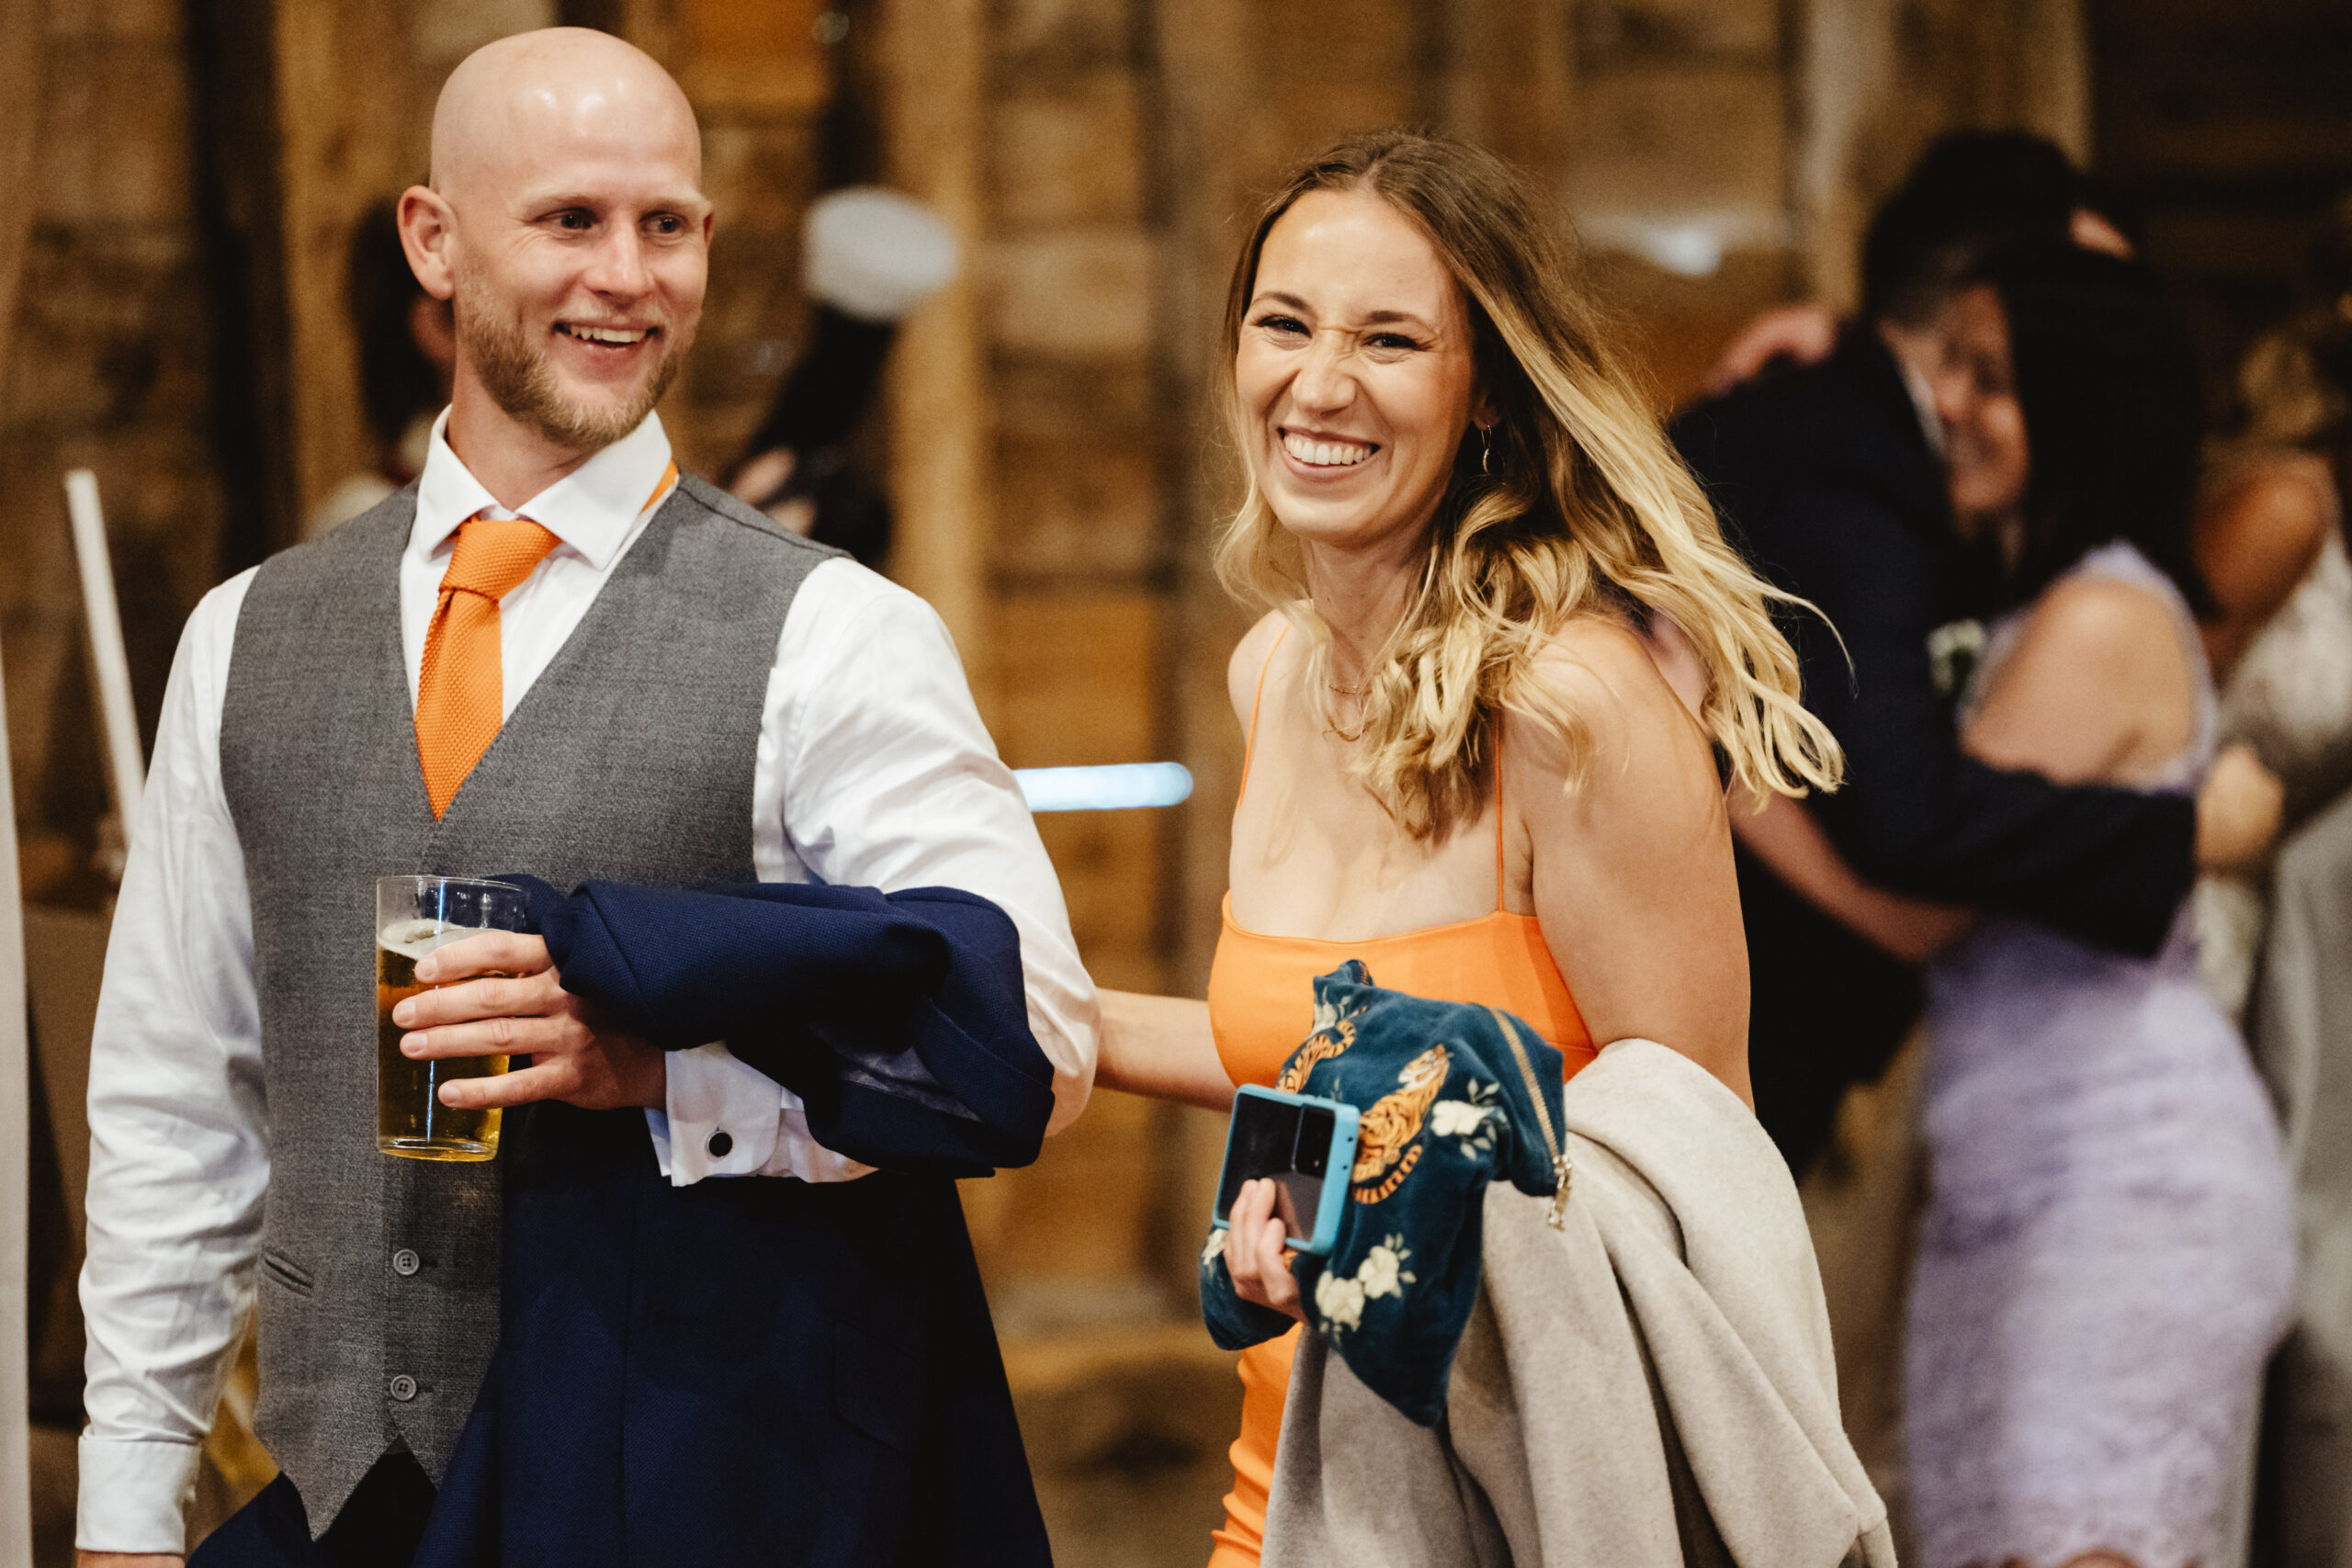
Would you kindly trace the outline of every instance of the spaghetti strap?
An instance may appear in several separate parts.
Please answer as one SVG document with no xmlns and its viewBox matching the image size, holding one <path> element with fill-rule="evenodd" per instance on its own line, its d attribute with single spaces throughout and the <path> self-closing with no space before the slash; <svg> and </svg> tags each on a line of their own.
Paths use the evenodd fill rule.
<svg viewBox="0 0 2352 1568">
<path fill-rule="evenodd" d="M 1507 909 L 1506 897 L 1503 795 L 1502 736 L 1501 716 L 1498 713 L 1496 723 L 1494 752 L 1497 912 L 1503 912 Z"/>
<path fill-rule="evenodd" d="M 1256 687 L 1245 744 L 1244 768 L 1237 795 L 1237 804 L 1245 797 L 1252 761 L 1260 713 L 1262 704 L 1263 687 L 1274 656 L 1291 628 L 1286 619 L 1270 649 L 1261 668 Z"/>
</svg>

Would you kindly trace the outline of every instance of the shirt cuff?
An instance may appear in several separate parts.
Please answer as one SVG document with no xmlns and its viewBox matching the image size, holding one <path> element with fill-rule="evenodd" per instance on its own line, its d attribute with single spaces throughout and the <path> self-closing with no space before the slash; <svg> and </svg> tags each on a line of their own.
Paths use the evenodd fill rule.
<svg viewBox="0 0 2352 1568">
<path fill-rule="evenodd" d="M 759 1070 L 733 1057 L 725 1045 L 715 1043 L 669 1054 L 665 1111 L 647 1111 L 648 1126 L 662 1171 L 675 1186 L 688 1186 L 710 1176 L 783 1176 L 811 1181 L 848 1181 L 870 1173 L 873 1168 L 824 1148 L 809 1134 L 802 1100 Z"/>
<path fill-rule="evenodd" d="M 79 1551 L 177 1554 L 186 1551 L 184 1508 L 198 1476 L 199 1448 L 197 1444 L 163 1440 L 126 1440 L 101 1438 L 86 1432 L 79 1438 L 76 1545 Z"/>
<path fill-rule="evenodd" d="M 673 1186 L 688 1186 L 708 1177 L 754 1174 L 773 1153 L 779 1124 L 780 1085 L 734 1058 L 723 1044 L 713 1043 L 668 1055 L 665 1112 L 647 1114 L 659 1161 Z"/>
</svg>

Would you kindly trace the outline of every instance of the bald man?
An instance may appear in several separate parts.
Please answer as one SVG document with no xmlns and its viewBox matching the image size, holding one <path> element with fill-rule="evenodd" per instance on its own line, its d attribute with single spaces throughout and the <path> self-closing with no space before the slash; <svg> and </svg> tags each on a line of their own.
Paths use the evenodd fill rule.
<svg viewBox="0 0 2352 1568">
<path fill-rule="evenodd" d="M 445 948 L 430 991 L 395 1014 L 412 1056 L 528 1055 L 527 1068 L 444 1086 L 444 1104 L 509 1107 L 505 1153 L 485 1163 L 434 1163 L 378 1153 L 368 965 L 378 875 L 527 872 L 564 888 L 592 878 L 675 887 L 757 881 L 969 890 L 1001 908 L 1019 938 L 1008 1005 L 1050 1062 L 1054 1125 L 1076 1114 L 1092 1075 L 1094 1001 L 1035 827 L 978 718 L 944 628 L 921 601 L 677 470 L 654 406 L 683 367 L 702 309 L 713 223 L 692 108 L 653 61 L 603 33 L 552 28 L 485 47 L 449 77 L 434 118 L 431 183 L 404 194 L 400 227 L 420 283 L 455 306 L 456 381 L 420 479 L 370 512 L 213 590 L 182 637 L 109 953 L 91 1067 L 87 1428 L 81 1441 L 78 1540 L 83 1565 L 178 1562 L 184 1503 L 244 1313 L 257 1307 L 262 1383 L 256 1425 L 283 1474 L 195 1555 L 200 1563 L 1045 1562 L 1045 1542 L 951 1181 L 866 1168 L 812 1136 L 810 1106 L 718 1044 L 671 1053 L 599 1027 L 533 937 L 469 958 Z M 509 1397 L 478 1401 L 495 1345 Z"/>
</svg>

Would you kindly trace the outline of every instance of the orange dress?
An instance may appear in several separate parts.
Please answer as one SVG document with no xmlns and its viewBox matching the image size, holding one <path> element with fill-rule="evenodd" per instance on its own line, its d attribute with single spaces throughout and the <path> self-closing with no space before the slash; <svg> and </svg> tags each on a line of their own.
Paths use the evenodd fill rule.
<svg viewBox="0 0 2352 1568">
<path fill-rule="evenodd" d="M 1597 1055 L 1577 1008 L 1544 942 L 1537 918 L 1504 908 L 1503 817 L 1498 761 L 1496 806 L 1497 909 L 1485 917 L 1393 936 L 1350 942 L 1264 935 L 1236 924 L 1228 893 L 1208 988 L 1211 1024 L 1221 1063 L 1233 1083 L 1272 1086 L 1283 1063 L 1312 1029 L 1312 980 L 1352 957 L 1363 960 L 1377 986 L 1419 997 L 1500 1008 L 1522 1019 L 1562 1052 L 1571 1076 Z M 1210 1568 L 1254 1568 L 1260 1559 L 1268 1495 L 1297 1333 L 1245 1349 L 1238 1363 L 1244 1395 L 1241 1432 L 1229 1450 L 1236 1474 L 1224 1527 L 1215 1531 Z M 1262 669 L 1249 730 L 1252 753 L 1265 673 Z M 1246 792 L 1250 758 L 1246 752 L 1242 788 Z"/>
</svg>

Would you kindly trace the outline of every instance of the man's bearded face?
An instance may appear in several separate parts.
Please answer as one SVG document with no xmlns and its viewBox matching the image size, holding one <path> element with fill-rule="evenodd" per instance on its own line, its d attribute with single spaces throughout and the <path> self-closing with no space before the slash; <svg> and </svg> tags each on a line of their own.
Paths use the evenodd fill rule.
<svg viewBox="0 0 2352 1568">
<path fill-rule="evenodd" d="M 579 310 L 532 325 L 521 302 L 478 269 L 460 269 L 454 305 L 459 353 L 469 360 L 487 393 L 510 416 L 566 450 L 591 451 L 616 442 L 639 425 L 677 378 L 692 344 L 694 319 L 680 329 L 642 299 L 632 311 Z"/>
</svg>

